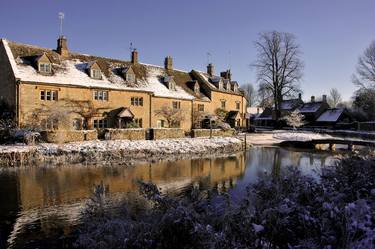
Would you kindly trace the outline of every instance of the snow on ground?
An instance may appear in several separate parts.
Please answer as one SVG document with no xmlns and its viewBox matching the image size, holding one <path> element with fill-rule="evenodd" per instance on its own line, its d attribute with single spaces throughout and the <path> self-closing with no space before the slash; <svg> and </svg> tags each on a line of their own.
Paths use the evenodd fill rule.
<svg viewBox="0 0 375 249">
<path fill-rule="evenodd" d="M 321 134 L 309 132 L 277 132 L 273 134 L 273 138 L 280 140 L 287 141 L 310 141 L 316 139 L 325 139 L 332 138 L 332 136 L 324 134 Z"/>
<path fill-rule="evenodd" d="M 314 139 L 319 139 L 332 138 L 332 136 L 328 135 L 315 133 L 311 132 L 299 132 L 285 131 L 277 130 L 277 131 L 257 133 L 252 133 L 247 135 L 247 141 L 252 144 L 255 145 L 272 145 L 280 143 L 284 141 L 308 141 Z"/>
<path fill-rule="evenodd" d="M 0 146 L 0 153 L 23 152 L 29 152 L 35 150 L 40 153 L 46 155 L 50 155 L 57 154 L 61 152 L 78 152 L 82 153 L 89 152 L 106 152 L 124 150 L 130 153 L 139 152 L 149 152 L 153 154 L 176 154 L 201 153 L 206 151 L 224 147 L 233 144 L 237 144 L 241 143 L 241 140 L 233 137 L 229 137 L 223 138 L 217 137 L 212 139 L 204 138 L 198 138 L 168 139 L 151 141 L 147 140 L 129 141 L 131 140 L 114 140 L 102 141 L 98 140 L 90 141 L 66 143 L 61 145 L 44 143 L 36 146 Z"/>
</svg>

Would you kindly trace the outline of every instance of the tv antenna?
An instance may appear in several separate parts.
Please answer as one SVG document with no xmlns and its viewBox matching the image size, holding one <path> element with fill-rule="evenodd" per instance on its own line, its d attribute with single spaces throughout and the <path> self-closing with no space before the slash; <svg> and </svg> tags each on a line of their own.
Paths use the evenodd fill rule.
<svg viewBox="0 0 375 249">
<path fill-rule="evenodd" d="M 210 64 L 212 61 L 212 54 L 209 52 L 208 51 L 206 55 L 207 57 L 207 64 Z"/>
<path fill-rule="evenodd" d="M 58 16 L 60 20 L 60 36 L 64 35 L 63 34 L 63 22 L 65 15 L 63 12 L 59 12 L 58 15 Z"/>
</svg>

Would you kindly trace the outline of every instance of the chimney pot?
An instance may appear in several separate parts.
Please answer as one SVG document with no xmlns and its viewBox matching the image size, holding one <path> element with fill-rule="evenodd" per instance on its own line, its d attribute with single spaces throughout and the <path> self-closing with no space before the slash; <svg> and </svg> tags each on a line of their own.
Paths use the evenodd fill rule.
<svg viewBox="0 0 375 249">
<path fill-rule="evenodd" d="M 131 54 L 131 60 L 132 64 L 138 64 L 138 53 L 137 49 L 133 49 L 132 53 Z"/>
<path fill-rule="evenodd" d="M 166 70 L 173 70 L 173 58 L 171 56 L 167 56 L 165 59 L 164 65 Z"/>
<path fill-rule="evenodd" d="M 300 92 L 298 95 L 299 100 L 303 99 L 302 98 L 302 94 Z"/>
<path fill-rule="evenodd" d="M 322 100 L 323 102 L 327 102 L 327 95 L 322 95 Z"/>
<path fill-rule="evenodd" d="M 311 96 L 311 102 L 315 102 L 315 96 Z"/>
</svg>

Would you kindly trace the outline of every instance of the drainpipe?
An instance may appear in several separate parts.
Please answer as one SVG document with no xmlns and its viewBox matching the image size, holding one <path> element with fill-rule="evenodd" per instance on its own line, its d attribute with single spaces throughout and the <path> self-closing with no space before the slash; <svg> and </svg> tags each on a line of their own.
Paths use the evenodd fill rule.
<svg viewBox="0 0 375 249">
<path fill-rule="evenodd" d="M 152 109 L 152 95 L 150 92 L 149 97 L 149 128 L 152 128 L 152 115 L 151 117 L 152 112 L 151 107 Z"/>
<path fill-rule="evenodd" d="M 191 100 L 191 126 L 190 130 L 194 129 L 193 128 L 193 127 L 194 123 L 193 125 L 194 119 L 193 121 L 194 113 L 194 102 L 195 101 Z"/>
<path fill-rule="evenodd" d="M 16 101 L 16 106 L 15 110 L 16 118 L 16 122 L 18 129 L 20 126 L 20 96 L 19 87 L 21 82 L 20 79 L 16 79 L 16 97 L 15 95 Z"/>
</svg>

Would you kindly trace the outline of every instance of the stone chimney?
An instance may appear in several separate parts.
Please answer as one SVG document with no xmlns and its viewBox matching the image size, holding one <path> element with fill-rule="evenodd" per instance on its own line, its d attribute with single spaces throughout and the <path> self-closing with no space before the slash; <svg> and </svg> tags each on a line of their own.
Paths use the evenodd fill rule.
<svg viewBox="0 0 375 249">
<path fill-rule="evenodd" d="M 323 102 L 327 102 L 327 95 L 322 95 L 322 100 Z"/>
<path fill-rule="evenodd" d="M 315 102 L 315 96 L 311 96 L 311 102 Z"/>
<path fill-rule="evenodd" d="M 57 50 L 56 48 L 57 53 L 61 55 L 63 57 L 67 57 L 69 55 L 69 51 L 67 45 L 67 40 L 65 36 L 59 36 L 58 40 L 57 41 Z"/>
<path fill-rule="evenodd" d="M 298 95 L 298 99 L 301 100 L 302 100 L 302 94 L 300 92 Z"/>
<path fill-rule="evenodd" d="M 173 58 L 171 56 L 167 56 L 165 59 L 164 64 L 166 70 L 173 70 Z"/>
<path fill-rule="evenodd" d="M 133 50 L 131 54 L 131 60 L 132 64 L 138 64 L 138 52 L 136 48 L 134 49 Z"/>
<path fill-rule="evenodd" d="M 229 70 L 226 71 L 222 72 L 221 71 L 220 76 L 223 77 L 225 79 L 227 79 L 231 81 L 231 71 Z"/>
<path fill-rule="evenodd" d="M 207 73 L 211 76 L 215 75 L 214 74 L 214 65 L 211 63 L 209 63 L 207 67 Z"/>
</svg>

